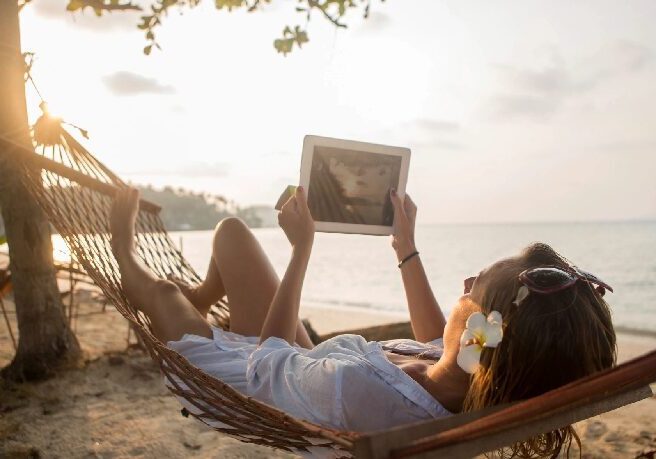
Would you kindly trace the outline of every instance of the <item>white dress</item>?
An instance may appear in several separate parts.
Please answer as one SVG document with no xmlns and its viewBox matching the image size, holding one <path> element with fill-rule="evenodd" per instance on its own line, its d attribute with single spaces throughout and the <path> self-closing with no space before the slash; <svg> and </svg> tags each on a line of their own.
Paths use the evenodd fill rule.
<svg viewBox="0 0 656 459">
<path fill-rule="evenodd" d="M 395 350 L 401 353 L 429 353 L 435 359 L 440 357 L 443 349 L 441 339 L 425 344 L 410 340 L 395 340 L 383 342 L 368 342 L 360 335 L 341 335 L 328 340 L 310 350 L 291 345 L 279 338 L 271 337 L 258 346 L 259 337 L 247 337 L 213 327 L 213 339 L 187 334 L 179 341 L 170 341 L 167 345 L 188 359 L 191 363 L 205 372 L 225 382 L 244 394 L 274 406 L 294 416 L 320 425 L 337 429 L 362 432 L 379 430 L 414 422 L 447 416 L 451 414 L 419 384 L 386 358 L 384 350 Z M 178 397 L 181 403 L 192 413 L 198 410 L 182 398 Z"/>
</svg>

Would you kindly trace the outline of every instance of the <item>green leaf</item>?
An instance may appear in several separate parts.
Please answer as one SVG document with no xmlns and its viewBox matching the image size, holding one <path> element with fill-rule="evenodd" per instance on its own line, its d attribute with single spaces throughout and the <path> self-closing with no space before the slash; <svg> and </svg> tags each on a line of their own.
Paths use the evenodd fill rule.
<svg viewBox="0 0 656 459">
<path fill-rule="evenodd" d="M 228 11 L 232 11 L 233 8 L 239 8 L 243 6 L 245 2 L 243 1 L 245 0 L 215 0 L 215 5 L 217 9 L 223 9 L 224 7 L 228 9 Z"/>
<path fill-rule="evenodd" d="M 72 11 L 70 12 L 76 11 L 84 7 L 85 5 L 84 1 L 82 0 L 70 0 L 66 7 L 67 11 Z"/>
<path fill-rule="evenodd" d="M 285 39 L 276 39 L 274 42 L 274 46 L 278 52 L 278 53 L 282 53 L 285 56 L 292 51 L 294 40 L 293 38 L 287 38 Z"/>
<path fill-rule="evenodd" d="M 145 55 L 150 55 L 152 50 L 152 45 L 148 45 L 144 47 L 143 51 Z"/>
<path fill-rule="evenodd" d="M 0 245 L 6 244 L 7 243 L 7 239 L 5 235 L 0 235 Z"/>
<path fill-rule="evenodd" d="M 307 43 L 309 41 L 308 36 L 306 31 L 301 30 L 297 30 L 296 32 L 296 36 L 295 40 L 299 47 L 300 48 L 301 47 L 303 43 Z"/>
<path fill-rule="evenodd" d="M 150 27 L 150 23 L 153 17 L 154 16 L 143 16 L 141 17 L 142 23 L 138 24 L 137 28 L 141 30 L 146 30 Z"/>
<path fill-rule="evenodd" d="M 295 43 L 300 49 L 303 44 L 308 42 L 309 40 L 307 32 L 297 25 L 292 30 L 288 25 L 283 29 L 282 38 L 278 39 L 274 41 L 274 46 L 277 51 L 285 56 L 292 51 Z"/>
</svg>

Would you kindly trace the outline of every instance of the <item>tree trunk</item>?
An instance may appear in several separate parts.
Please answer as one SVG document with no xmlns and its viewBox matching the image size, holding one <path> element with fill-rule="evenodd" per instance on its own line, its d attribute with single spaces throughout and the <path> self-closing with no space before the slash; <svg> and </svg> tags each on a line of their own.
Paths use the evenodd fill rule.
<svg viewBox="0 0 656 459">
<path fill-rule="evenodd" d="M 10 365 L 2 370 L 2 376 L 14 380 L 28 380 L 41 379 L 50 375 L 55 368 L 79 359 L 81 354 L 80 347 L 66 320 L 55 276 L 49 226 L 46 216 L 24 186 L 20 179 L 22 171 L 18 164 L 6 152 L 0 151 L 0 204 L 9 248 L 10 262 L 19 333 L 19 343 L 16 355 Z M 32 145 L 30 137 L 25 95 L 24 66 L 20 44 L 19 12 L 16 0 L 0 0 L 0 135 L 16 143 L 31 149 Z"/>
</svg>

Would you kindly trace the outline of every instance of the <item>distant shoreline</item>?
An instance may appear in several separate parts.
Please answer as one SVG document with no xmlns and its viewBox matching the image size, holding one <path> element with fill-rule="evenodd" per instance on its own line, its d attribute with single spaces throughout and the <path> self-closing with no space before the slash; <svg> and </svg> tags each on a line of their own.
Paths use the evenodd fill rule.
<svg viewBox="0 0 656 459">
<path fill-rule="evenodd" d="M 535 225 L 584 225 L 607 224 L 611 225 L 636 224 L 656 224 L 656 220 L 592 220 L 588 221 L 536 221 L 520 222 L 516 221 L 500 222 L 431 222 L 433 223 L 418 222 L 416 227 L 423 228 L 451 226 L 505 226 L 520 226 L 524 225 L 528 226 Z M 176 229 L 171 231 L 177 232 L 200 231 L 208 231 L 214 228 L 207 229 Z M 273 223 L 251 228 L 255 229 L 278 228 L 277 224 Z"/>
<path fill-rule="evenodd" d="M 656 339 L 656 330 L 650 330 L 638 329 L 619 325 L 614 327 L 615 333 L 626 334 L 636 336 L 652 338 Z"/>
</svg>

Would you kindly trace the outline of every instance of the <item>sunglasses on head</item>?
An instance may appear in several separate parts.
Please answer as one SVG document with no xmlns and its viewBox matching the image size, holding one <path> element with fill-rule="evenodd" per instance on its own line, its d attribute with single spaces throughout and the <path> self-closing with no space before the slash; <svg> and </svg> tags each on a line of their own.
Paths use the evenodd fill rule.
<svg viewBox="0 0 656 459">
<path fill-rule="evenodd" d="M 580 280 L 594 285 L 597 292 L 603 297 L 606 290 L 613 292 L 612 287 L 594 275 L 573 266 L 566 268 L 553 266 L 534 267 L 519 273 L 518 280 L 531 291 L 541 294 L 549 294 L 564 290 L 572 286 Z M 473 285 L 478 276 L 474 276 L 464 280 L 464 294 L 470 293 Z"/>
</svg>

